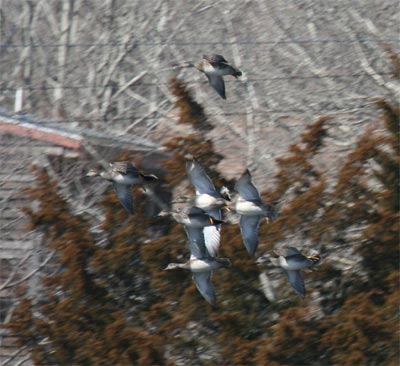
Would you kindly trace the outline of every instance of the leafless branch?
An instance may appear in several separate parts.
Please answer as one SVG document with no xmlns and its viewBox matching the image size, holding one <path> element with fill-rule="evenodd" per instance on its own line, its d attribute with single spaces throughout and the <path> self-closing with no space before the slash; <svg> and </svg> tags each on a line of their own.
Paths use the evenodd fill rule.
<svg viewBox="0 0 400 366">
<path fill-rule="evenodd" d="M 4 285 L 0 286 L 0 291 L 4 289 L 13 287 L 18 285 L 28 280 L 38 272 L 54 257 L 55 253 L 55 251 L 51 251 L 45 259 L 38 267 L 31 271 L 19 280 L 16 281 L 11 283 L 6 283 L 8 282 L 9 282 L 8 279 Z M 31 255 L 30 253 L 29 258 Z"/>
<path fill-rule="evenodd" d="M 28 348 L 26 347 L 19 347 L 18 349 L 11 354 L 9 358 L 4 361 L 3 360 L 2 366 L 6 366 L 8 365 L 18 357 L 21 357 L 21 353 L 22 354 L 28 351 Z M 13 363 L 13 366 L 17 365 L 18 363 L 21 364 L 20 361 L 17 363 Z M 23 358 L 24 362 L 26 362 L 26 358 Z"/>
<path fill-rule="evenodd" d="M 248 102 L 246 104 L 247 136 L 247 166 L 249 166 L 254 159 L 254 155 L 256 143 L 256 138 L 258 131 L 255 121 L 254 111 L 259 110 L 259 103 L 254 86 L 245 73 L 244 73 L 241 78 L 246 85 L 247 93 L 248 91 L 247 98 Z M 233 52 L 235 64 L 240 68 L 242 65 L 241 53 L 238 46 L 238 41 L 232 21 L 229 16 L 229 10 L 227 9 L 220 9 L 221 14 L 230 37 L 231 47 Z M 230 1 L 224 1 L 224 8 L 229 6 Z"/>
<path fill-rule="evenodd" d="M 0 291 L 7 288 L 12 287 L 13 287 L 13 284 L 10 285 L 11 281 L 12 282 L 16 275 L 19 271 L 22 266 L 32 255 L 32 251 L 29 251 L 18 263 L 15 267 L 14 269 L 9 275 L 6 281 L 0 287 Z"/>
</svg>

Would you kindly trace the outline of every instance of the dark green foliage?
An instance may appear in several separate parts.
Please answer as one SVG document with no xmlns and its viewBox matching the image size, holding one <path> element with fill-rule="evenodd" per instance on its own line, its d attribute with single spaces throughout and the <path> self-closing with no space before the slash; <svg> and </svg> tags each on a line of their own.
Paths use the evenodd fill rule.
<svg viewBox="0 0 400 366">
<path fill-rule="evenodd" d="M 65 200 L 57 193 L 57 185 L 44 173 L 38 173 L 38 185 L 28 193 L 41 204 L 37 211 L 27 210 L 32 228 L 43 231 L 50 250 L 55 250 L 57 271 L 45 277 L 40 303 L 23 295 L 9 327 L 20 336 L 19 343 L 31 347 L 33 360 L 39 365 L 174 365 L 177 361 L 193 365 L 393 365 L 398 363 L 398 289 L 399 175 L 398 110 L 382 100 L 377 103 L 382 110 L 385 133 L 369 130 L 358 142 L 334 177 L 329 177 L 314 163 L 324 147 L 328 118 L 321 118 L 311 125 L 286 155 L 277 159 L 278 169 L 275 189 L 263 193 L 264 200 L 280 203 L 280 216 L 272 225 L 262 221 L 260 228 L 260 253 L 290 238 L 296 238 L 300 250 L 304 239 L 322 250 L 322 264 L 312 273 L 306 272 L 308 295 L 303 301 L 291 290 L 282 274 L 284 299 L 270 304 L 261 292 L 258 277 L 260 270 L 246 254 L 237 224 L 222 227 L 222 246 L 219 256 L 231 258 L 233 267 L 216 271 L 213 277 L 218 299 L 217 309 L 209 306 L 197 291 L 189 273 L 183 270 L 162 271 L 171 260 L 183 262 L 188 258 L 187 239 L 182 226 L 169 219 L 144 215 L 147 196 L 135 190 L 136 213 L 129 218 L 111 188 L 101 203 L 106 213 L 101 241 L 91 233 L 91 223 L 80 215 L 73 215 Z M 206 169 L 217 187 L 227 183 L 215 169 L 222 157 L 214 153 L 212 141 L 207 140 L 206 133 L 211 127 L 201 106 L 194 101 L 181 81 L 173 80 L 171 86 L 180 115 L 180 123 L 189 123 L 195 132 L 188 136 L 178 136 L 165 144 L 171 158 L 164 161 L 167 172 L 164 182 L 172 188 L 186 180 L 184 155 L 193 154 Z M 346 274 L 324 258 L 324 253 L 334 246 L 362 259 L 362 273 Z M 350 228 L 359 231 L 357 239 L 345 236 Z M 187 195 L 194 195 L 194 188 L 189 188 Z M 314 295 L 322 297 L 317 302 Z"/>
</svg>

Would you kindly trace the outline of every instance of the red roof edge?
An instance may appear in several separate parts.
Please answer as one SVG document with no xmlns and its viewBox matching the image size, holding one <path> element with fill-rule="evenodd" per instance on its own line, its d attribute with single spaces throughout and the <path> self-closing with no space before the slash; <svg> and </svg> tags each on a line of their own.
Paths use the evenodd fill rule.
<svg viewBox="0 0 400 366">
<path fill-rule="evenodd" d="M 22 122 L 18 120 L 0 116 L 0 131 L 3 132 L 8 133 L 46 142 L 67 148 L 76 150 L 81 148 L 84 139 L 79 135 L 74 134 L 64 131 L 46 127 L 37 124 L 26 122 Z"/>
</svg>

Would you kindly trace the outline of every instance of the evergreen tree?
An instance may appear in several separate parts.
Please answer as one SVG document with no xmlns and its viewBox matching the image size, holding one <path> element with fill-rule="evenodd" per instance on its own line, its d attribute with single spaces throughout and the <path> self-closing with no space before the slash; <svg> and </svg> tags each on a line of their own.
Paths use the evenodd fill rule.
<svg viewBox="0 0 400 366">
<path fill-rule="evenodd" d="M 340 285 L 336 290 L 335 301 L 321 301 L 324 317 L 317 319 L 312 313 L 306 301 L 303 306 L 293 307 L 283 311 L 268 338 L 259 346 L 255 359 L 256 363 L 279 365 L 319 364 L 328 365 L 394 365 L 399 362 L 398 339 L 398 310 L 394 304 L 399 302 L 398 274 L 399 254 L 398 244 L 399 222 L 399 110 L 382 100 L 377 103 L 383 112 L 382 127 L 386 127 L 386 135 L 370 129 L 363 135 L 340 169 L 333 189 L 328 190 L 322 184 L 326 179 L 310 165 L 306 140 L 313 141 L 306 135 L 302 136 L 302 149 L 296 145 L 291 148 L 292 154 L 277 161 L 281 168 L 278 176 L 281 186 L 275 193 L 288 192 L 289 177 L 295 177 L 297 184 L 292 199 L 283 211 L 283 216 L 276 224 L 268 227 L 275 233 L 276 227 L 283 237 L 294 231 L 297 226 L 307 228 L 303 235 L 317 242 L 322 239 L 324 247 L 333 244 L 341 243 L 343 250 L 350 247 L 355 255 L 362 255 L 362 269 L 366 275 L 355 273 L 343 282 L 341 272 L 332 270 L 326 262 L 313 277 L 325 281 L 331 280 L 336 276 Z M 345 235 L 348 230 L 356 228 L 360 233 L 358 241 Z M 313 136 L 316 129 L 314 124 L 308 132 Z M 320 178 L 313 186 L 309 179 Z M 285 220 L 285 225 L 280 224 L 281 220 Z"/>
<path fill-rule="evenodd" d="M 19 343 L 31 346 L 33 360 L 39 365 L 75 365 L 144 364 L 162 364 L 163 360 L 157 336 L 152 337 L 150 332 L 132 320 L 127 311 L 129 303 L 121 305 L 129 292 L 121 298 L 122 290 L 127 288 L 126 282 L 133 277 L 129 266 L 137 253 L 131 241 L 126 240 L 132 232 L 125 233 L 123 240 L 118 240 L 118 234 L 109 231 L 110 240 L 108 246 L 109 251 L 97 247 L 93 236 L 90 232 L 90 222 L 81 215 L 73 215 L 65 200 L 58 194 L 56 185 L 45 172 L 37 172 L 38 186 L 28 191 L 32 199 L 41 202 L 38 211 L 26 210 L 31 220 L 31 229 L 43 230 L 50 250 L 56 251 L 56 259 L 53 265 L 57 270 L 45 277 L 38 299 L 23 298 L 9 327 L 19 335 Z M 126 215 L 117 203 L 113 204 L 120 212 L 116 215 L 108 213 L 105 226 L 109 225 L 110 218 Z M 117 226 L 115 220 L 110 227 Z M 128 225 L 130 229 L 136 226 Z"/>
<path fill-rule="evenodd" d="M 50 250 L 56 253 L 52 269 L 44 279 L 40 296 L 31 299 L 21 290 L 19 304 L 9 325 L 20 336 L 19 343 L 31 347 L 33 361 L 39 365 L 157 365 L 182 363 L 188 365 L 277 365 L 396 364 L 399 359 L 397 331 L 399 290 L 397 284 L 399 213 L 399 111 L 384 101 L 380 101 L 386 133 L 371 130 L 364 135 L 339 169 L 337 178 L 328 177 L 316 163 L 325 142 L 328 118 L 321 118 L 309 126 L 298 142 L 290 147 L 288 154 L 277 159 L 278 169 L 274 189 L 262 193 L 264 200 L 278 202 L 281 209 L 279 218 L 271 224 L 262 223 L 260 230 L 260 252 L 283 244 L 292 243 L 301 250 L 315 245 L 325 253 L 335 245 L 362 257 L 362 272 L 347 276 L 326 261 L 312 273 L 306 273 L 311 282 L 309 292 L 317 291 L 322 297 L 316 308 L 310 296 L 301 301 L 285 282 L 278 294 L 288 300 L 270 303 L 259 289 L 259 270 L 244 248 L 238 225 L 222 225 L 220 256 L 232 259 L 233 268 L 216 271 L 213 278 L 219 305 L 214 309 L 199 295 L 188 271 L 162 271 L 169 262 L 188 259 L 187 239 L 183 227 L 170 219 L 144 215 L 147 197 L 139 190 L 135 191 L 136 213 L 128 218 L 111 188 L 101 203 L 106 215 L 100 237 L 91 230 L 91 222 L 82 215 L 74 215 L 46 173 L 38 171 L 37 187 L 29 190 L 30 197 L 40 203 L 38 210 L 26 210 L 33 229 L 42 231 Z M 217 187 L 234 185 L 219 174 L 216 168 L 222 157 L 215 153 L 207 132 L 212 128 L 201 106 L 195 102 L 182 82 L 173 79 L 170 89 L 177 99 L 180 123 L 189 124 L 194 132 L 187 136 L 178 136 L 165 144 L 169 157 L 163 162 L 166 170 L 165 183 L 171 190 L 180 184 L 189 195 L 195 195 L 185 173 L 185 154 L 192 154 L 203 165 Z M 347 236 L 348 230 L 356 228 L 360 234 L 357 239 Z M 326 288 L 325 283 L 336 280 L 337 288 Z"/>
</svg>

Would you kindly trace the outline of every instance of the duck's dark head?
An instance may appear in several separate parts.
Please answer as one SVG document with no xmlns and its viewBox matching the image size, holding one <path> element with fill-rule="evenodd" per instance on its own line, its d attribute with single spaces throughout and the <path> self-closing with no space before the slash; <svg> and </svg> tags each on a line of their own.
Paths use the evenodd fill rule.
<svg viewBox="0 0 400 366">
<path fill-rule="evenodd" d="M 226 267 L 230 267 L 231 265 L 231 261 L 227 258 L 215 258 L 218 262 L 219 263 L 223 266 Z"/>
<path fill-rule="evenodd" d="M 319 262 L 321 258 L 319 254 L 314 254 L 307 256 L 307 258 L 315 263 L 315 264 Z"/>
</svg>

